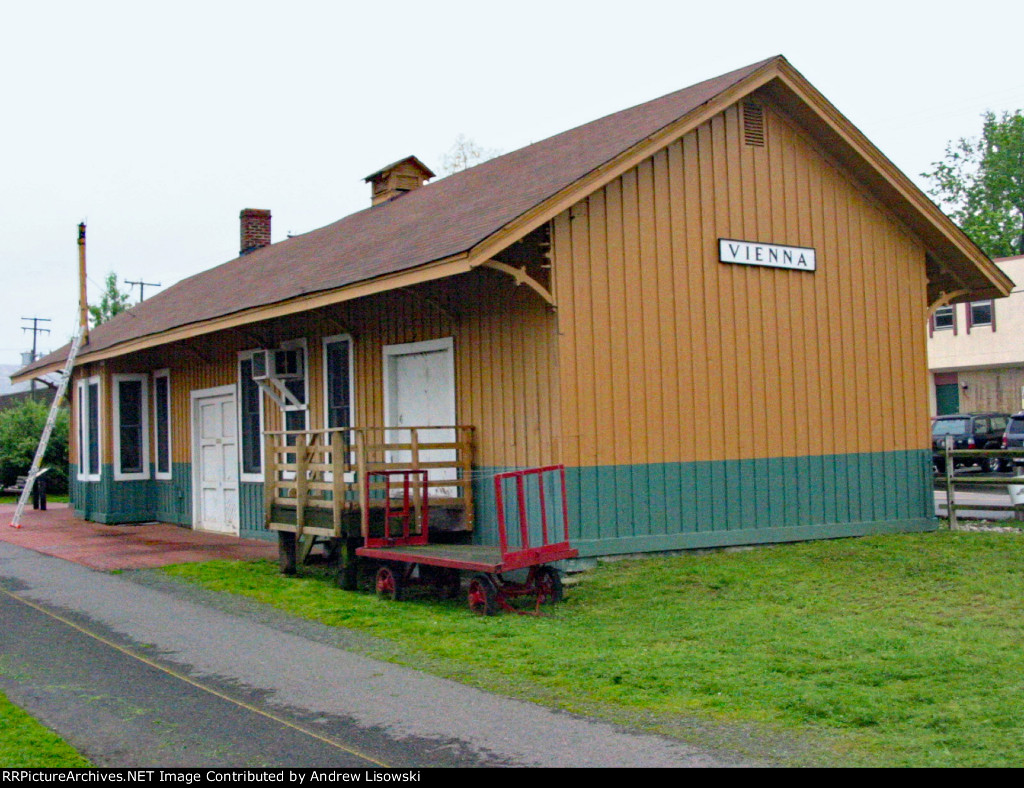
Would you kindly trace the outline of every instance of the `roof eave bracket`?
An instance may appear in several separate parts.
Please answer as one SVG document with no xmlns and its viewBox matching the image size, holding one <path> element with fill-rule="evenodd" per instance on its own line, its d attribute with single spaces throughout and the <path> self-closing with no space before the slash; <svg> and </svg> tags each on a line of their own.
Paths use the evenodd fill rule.
<svg viewBox="0 0 1024 788">
<path fill-rule="evenodd" d="M 557 309 L 557 303 L 552 293 L 535 279 L 526 272 L 525 267 L 517 268 L 494 259 L 488 259 L 478 265 L 490 268 L 506 274 L 513 278 L 517 287 L 524 284 L 528 286 L 544 299 L 552 309 Z"/>
<path fill-rule="evenodd" d="M 942 291 L 938 298 L 929 305 L 929 316 L 933 315 L 935 311 L 947 305 L 955 299 L 971 293 L 970 289 L 961 289 L 948 292 Z"/>
</svg>

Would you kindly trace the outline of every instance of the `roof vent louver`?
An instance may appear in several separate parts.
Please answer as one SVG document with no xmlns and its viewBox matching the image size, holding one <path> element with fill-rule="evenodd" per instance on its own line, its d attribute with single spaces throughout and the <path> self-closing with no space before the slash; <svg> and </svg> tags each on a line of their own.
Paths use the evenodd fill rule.
<svg viewBox="0 0 1024 788">
<path fill-rule="evenodd" d="M 744 102 L 742 107 L 744 140 L 747 146 L 764 147 L 766 143 L 763 107 L 751 102 Z"/>
</svg>

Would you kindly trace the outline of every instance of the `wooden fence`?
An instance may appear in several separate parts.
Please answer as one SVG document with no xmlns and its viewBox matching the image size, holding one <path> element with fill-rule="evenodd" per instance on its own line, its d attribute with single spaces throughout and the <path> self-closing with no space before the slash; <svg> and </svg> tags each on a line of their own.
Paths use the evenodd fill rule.
<svg viewBox="0 0 1024 788">
<path fill-rule="evenodd" d="M 1024 519 L 1024 496 L 1018 496 L 1018 503 L 1010 488 L 1020 486 L 1024 493 L 1024 449 L 996 450 L 953 450 L 951 435 L 944 449 L 934 453 L 935 460 L 942 460 L 936 487 L 945 491 L 947 511 L 951 530 L 957 527 L 958 511 L 971 510 L 998 511 L 1013 511 L 1018 519 Z M 1000 458 L 1013 463 L 1015 475 L 1011 477 L 985 475 L 968 477 L 955 475 L 956 460 L 966 460 Z M 973 488 L 991 489 L 995 487 L 1007 489 L 1008 503 L 957 503 L 956 496 L 957 491 Z"/>
</svg>

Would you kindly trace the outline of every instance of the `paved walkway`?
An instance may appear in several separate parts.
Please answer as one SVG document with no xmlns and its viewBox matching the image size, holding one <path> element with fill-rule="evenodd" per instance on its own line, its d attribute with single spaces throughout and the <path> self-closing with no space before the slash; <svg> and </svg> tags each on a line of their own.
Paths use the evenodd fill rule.
<svg viewBox="0 0 1024 788">
<path fill-rule="evenodd" d="M 97 765 L 124 767 L 195 766 L 528 766 L 705 767 L 747 765 L 738 758 L 499 696 L 391 663 L 371 659 L 349 650 L 352 633 L 303 621 L 229 595 L 213 595 L 147 572 L 102 573 L 94 569 L 141 569 L 174 562 L 276 555 L 274 543 L 243 541 L 164 525 L 106 526 L 77 521 L 65 506 L 43 513 L 27 512 L 21 530 L 8 527 L 10 511 L 0 510 L 0 611 L 0 691 L 59 733 Z"/>
<path fill-rule="evenodd" d="M 0 540 L 102 571 L 154 568 L 171 564 L 222 559 L 251 560 L 262 558 L 274 559 L 277 555 L 276 543 L 268 540 L 242 539 L 232 536 L 201 532 L 165 523 L 150 523 L 126 525 L 106 525 L 77 519 L 68 504 L 50 503 L 46 511 L 25 510 L 18 530 L 9 526 L 16 507 L 12 504 L 0 505 Z"/>
</svg>

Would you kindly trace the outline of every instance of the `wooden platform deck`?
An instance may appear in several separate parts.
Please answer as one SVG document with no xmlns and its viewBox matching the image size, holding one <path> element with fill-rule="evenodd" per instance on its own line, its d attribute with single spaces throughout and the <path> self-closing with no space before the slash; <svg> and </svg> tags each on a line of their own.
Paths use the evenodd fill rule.
<svg viewBox="0 0 1024 788">
<path fill-rule="evenodd" d="M 370 547 L 361 547 L 356 550 L 357 556 L 383 561 L 395 561 L 403 563 L 413 563 L 487 573 L 497 573 L 502 571 L 503 562 L 500 548 L 496 546 L 428 544 L 418 546 Z"/>
<path fill-rule="evenodd" d="M 566 543 L 503 553 L 499 546 L 433 544 L 385 547 L 360 547 L 355 550 L 357 556 L 383 561 L 420 564 L 493 574 L 511 571 L 578 557 L 578 552 Z"/>
</svg>

